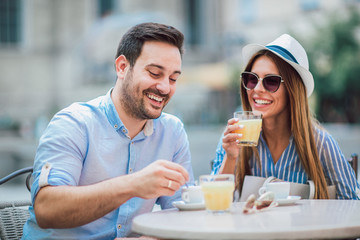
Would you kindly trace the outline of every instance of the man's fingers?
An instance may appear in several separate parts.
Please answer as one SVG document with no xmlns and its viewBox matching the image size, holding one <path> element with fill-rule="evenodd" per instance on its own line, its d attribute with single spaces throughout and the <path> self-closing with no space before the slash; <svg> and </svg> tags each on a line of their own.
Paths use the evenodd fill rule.
<svg viewBox="0 0 360 240">
<path fill-rule="evenodd" d="M 176 191 L 183 185 L 178 182 L 170 179 L 167 179 L 164 185 L 166 186 L 164 187 L 170 190 L 175 192 Z"/>
<path fill-rule="evenodd" d="M 166 169 L 164 173 L 165 173 L 164 176 L 165 179 L 172 182 L 173 183 L 169 185 L 177 186 L 176 185 L 180 186 L 185 184 L 187 181 L 187 179 L 179 172 L 175 170 L 170 169 Z M 168 186 L 169 184 L 166 186 Z"/>
<path fill-rule="evenodd" d="M 185 184 L 185 182 L 189 180 L 189 175 L 186 169 L 179 164 L 172 162 L 164 160 L 158 160 L 165 169 L 165 173 L 168 179 L 171 179 L 179 182 L 180 180 L 181 182 L 181 183 Z"/>
</svg>

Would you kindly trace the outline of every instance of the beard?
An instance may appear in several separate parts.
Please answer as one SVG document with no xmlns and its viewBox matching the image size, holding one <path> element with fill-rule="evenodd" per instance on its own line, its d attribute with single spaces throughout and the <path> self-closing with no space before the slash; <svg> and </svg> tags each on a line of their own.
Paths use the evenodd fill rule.
<svg viewBox="0 0 360 240">
<path fill-rule="evenodd" d="M 142 91 L 140 89 L 140 84 L 134 85 L 133 78 L 132 67 L 126 75 L 123 81 L 120 96 L 122 97 L 120 102 L 126 113 L 132 117 L 141 120 L 154 119 L 159 118 L 163 109 L 169 101 L 169 95 L 167 94 L 165 95 L 160 93 L 157 89 L 153 89 L 149 88 Z M 147 93 L 151 93 L 155 94 L 164 98 L 164 103 L 163 107 L 159 107 L 151 106 L 147 108 L 145 102 L 145 98 L 147 98 Z M 148 108 L 152 108 L 157 110 L 160 109 L 159 112 L 154 113 Z"/>
</svg>

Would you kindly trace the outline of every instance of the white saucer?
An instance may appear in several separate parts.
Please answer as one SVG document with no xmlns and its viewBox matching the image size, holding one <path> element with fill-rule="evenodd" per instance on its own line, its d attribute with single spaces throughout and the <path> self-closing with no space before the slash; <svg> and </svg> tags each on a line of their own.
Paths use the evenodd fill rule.
<svg viewBox="0 0 360 240">
<path fill-rule="evenodd" d="M 203 203 L 186 203 L 183 201 L 176 201 L 172 202 L 172 205 L 180 210 L 201 210 L 205 209 L 205 204 Z"/>
<path fill-rule="evenodd" d="M 289 196 L 285 199 L 277 199 L 274 201 L 278 202 L 279 206 L 282 205 L 290 205 L 295 203 L 302 198 L 299 196 Z"/>
</svg>

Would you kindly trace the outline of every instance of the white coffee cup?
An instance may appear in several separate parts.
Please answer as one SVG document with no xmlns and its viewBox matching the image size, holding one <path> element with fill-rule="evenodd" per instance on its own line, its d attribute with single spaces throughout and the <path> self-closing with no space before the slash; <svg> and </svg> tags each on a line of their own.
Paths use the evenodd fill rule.
<svg viewBox="0 0 360 240">
<path fill-rule="evenodd" d="M 288 182 L 272 182 L 268 183 L 259 189 L 259 195 L 261 195 L 267 192 L 273 192 L 275 195 L 275 199 L 284 199 L 288 198 L 290 191 L 290 183 Z"/>
<path fill-rule="evenodd" d="M 183 201 L 186 203 L 202 203 L 204 200 L 203 192 L 202 191 L 201 186 L 189 186 L 187 187 L 183 187 L 182 190 L 181 196 Z"/>
</svg>

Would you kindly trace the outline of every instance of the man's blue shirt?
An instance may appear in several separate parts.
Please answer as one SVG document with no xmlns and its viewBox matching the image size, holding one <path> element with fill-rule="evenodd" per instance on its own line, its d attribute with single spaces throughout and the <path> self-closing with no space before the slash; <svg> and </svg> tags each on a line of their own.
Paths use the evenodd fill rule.
<svg viewBox="0 0 360 240">
<path fill-rule="evenodd" d="M 33 203 L 41 186 L 50 185 L 54 186 L 63 185 L 78 186 L 94 184 L 104 180 L 139 171 L 158 159 L 168 160 L 180 164 L 188 171 L 191 183 L 194 181 L 188 139 L 181 121 L 173 115 L 162 113 L 160 117 L 152 120 L 148 120 L 144 128 L 138 135 L 131 139 L 127 135 L 128 131 L 121 121 L 110 96 L 111 89 L 107 94 L 85 103 L 75 103 L 56 114 L 51 121 L 40 140 L 35 159 L 33 176 L 34 180 L 31 191 Z M 169 197 L 163 196 L 156 199 L 147 200 L 139 198 L 132 198 L 118 208 L 101 218 L 83 226 L 69 229 L 42 229 L 37 225 L 33 207 L 29 207 L 30 219 L 25 223 L 23 239 L 111 239 L 128 236 L 131 231 L 131 222 L 135 216 L 152 210 L 155 203 L 159 204 L 163 209 L 172 207 L 172 201 L 181 199 L 179 190 L 174 196 Z M 48 166 L 46 171 L 44 166 Z"/>
</svg>

